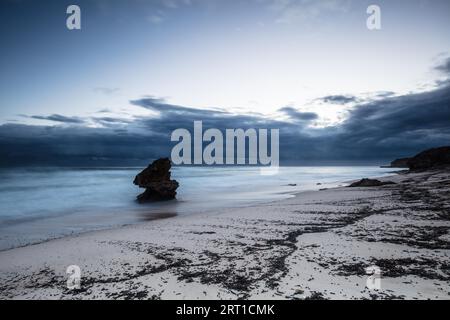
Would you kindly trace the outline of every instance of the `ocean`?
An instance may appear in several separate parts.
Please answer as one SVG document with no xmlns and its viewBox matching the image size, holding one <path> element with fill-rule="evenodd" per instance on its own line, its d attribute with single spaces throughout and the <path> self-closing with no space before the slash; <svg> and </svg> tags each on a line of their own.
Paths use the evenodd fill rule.
<svg viewBox="0 0 450 320">
<path fill-rule="evenodd" d="M 120 226 L 197 213 L 219 214 L 222 209 L 252 205 L 291 197 L 298 192 L 338 186 L 355 179 L 382 176 L 393 173 L 392 169 L 374 167 L 357 166 L 355 167 L 281 167 L 278 174 L 269 176 L 262 175 L 257 167 L 172 167 L 172 177 L 180 182 L 177 200 L 159 203 L 139 204 L 135 201 L 136 196 L 143 191 L 132 183 L 135 176 L 142 168 L 52 168 L 0 169 L 0 251 L 65 236 L 96 230 L 108 229 Z"/>
</svg>

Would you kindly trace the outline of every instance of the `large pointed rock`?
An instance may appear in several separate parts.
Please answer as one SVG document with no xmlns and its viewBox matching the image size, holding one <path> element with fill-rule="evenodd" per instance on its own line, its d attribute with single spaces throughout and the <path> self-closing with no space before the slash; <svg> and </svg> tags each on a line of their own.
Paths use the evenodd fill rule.
<svg viewBox="0 0 450 320">
<path fill-rule="evenodd" d="M 161 201 L 176 199 L 176 191 L 180 184 L 175 180 L 171 180 L 171 161 L 167 158 L 163 158 L 155 161 L 135 177 L 134 184 L 146 189 L 144 193 L 140 194 L 137 198 L 138 202 Z"/>
</svg>

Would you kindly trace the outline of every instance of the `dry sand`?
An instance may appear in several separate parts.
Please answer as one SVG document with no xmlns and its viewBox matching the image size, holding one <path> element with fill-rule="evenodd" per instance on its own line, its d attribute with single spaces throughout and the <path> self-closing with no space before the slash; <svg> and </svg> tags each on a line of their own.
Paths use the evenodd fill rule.
<svg viewBox="0 0 450 320">
<path fill-rule="evenodd" d="M 238 298 L 297 299 L 450 299 L 450 172 L 437 171 L 395 176 L 383 179 L 396 181 L 396 185 L 365 188 L 342 188 L 300 193 L 295 198 L 256 206 L 154 221 L 107 231 L 94 232 L 0 252 L 0 299 L 234 299 Z M 367 277 L 365 267 L 377 265 L 381 270 L 381 290 L 366 289 Z M 77 264 L 81 269 L 81 290 L 68 290 L 66 267 Z"/>
</svg>

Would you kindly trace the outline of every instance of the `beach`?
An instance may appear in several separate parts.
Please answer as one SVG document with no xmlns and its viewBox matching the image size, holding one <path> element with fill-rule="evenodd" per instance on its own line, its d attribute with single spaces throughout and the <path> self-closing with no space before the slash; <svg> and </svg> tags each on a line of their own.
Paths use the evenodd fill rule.
<svg viewBox="0 0 450 320">
<path fill-rule="evenodd" d="M 396 183 L 377 187 L 353 188 L 341 187 L 301 192 L 292 197 L 264 203 L 203 213 L 172 217 L 100 231 L 94 231 L 0 252 L 0 298 L 7 299 L 447 299 L 450 295 L 450 172 L 442 170 L 414 173 L 403 173 L 379 179 Z M 67 288 L 67 267 L 79 266 L 81 273 L 81 288 L 73 290 Z M 368 276 L 366 268 L 373 266 L 380 269 L 379 288 L 367 288 Z"/>
<path fill-rule="evenodd" d="M 262 176 L 259 167 L 244 166 L 240 167 L 181 167 L 173 167 L 173 177 L 180 182 L 176 199 L 172 201 L 156 201 L 139 204 L 135 197 L 144 190 L 132 184 L 136 174 L 143 169 L 139 167 L 123 168 L 112 167 L 92 168 L 41 168 L 37 167 L 8 169 L 0 168 L 0 234 L 0 251 L 42 242 L 52 239 L 75 235 L 92 231 L 105 230 L 159 219 L 163 217 L 181 216 L 201 213 L 214 214 L 225 209 L 250 206 L 293 197 L 296 193 L 338 186 L 349 180 L 358 179 L 362 176 L 374 177 L 392 174 L 393 169 L 370 166 L 327 166 L 305 167 L 301 166 L 281 167 L 276 175 Z"/>
</svg>

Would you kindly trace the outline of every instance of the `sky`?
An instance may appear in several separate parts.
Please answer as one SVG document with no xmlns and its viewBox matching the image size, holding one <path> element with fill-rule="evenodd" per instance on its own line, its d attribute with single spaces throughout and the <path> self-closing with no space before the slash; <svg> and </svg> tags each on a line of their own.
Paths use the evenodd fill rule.
<svg viewBox="0 0 450 320">
<path fill-rule="evenodd" d="M 449 143 L 450 134 L 448 88 L 450 45 L 450 2 L 446 0 L 227 0 L 117 0 L 55 1 L 1 0 L 0 5 L 0 145 L 4 153 L 0 164 L 29 163 L 31 154 L 38 163 L 63 164 L 100 162 L 109 164 L 138 162 L 170 153 L 170 131 L 180 127 L 191 129 L 194 120 L 201 120 L 220 129 L 252 126 L 282 128 L 280 156 L 286 163 L 300 161 L 372 161 L 407 155 L 425 148 Z M 382 30 L 370 30 L 366 27 L 367 7 L 376 3 L 381 9 Z M 71 3 L 81 7 L 81 30 L 68 30 L 66 9 Z"/>
</svg>

